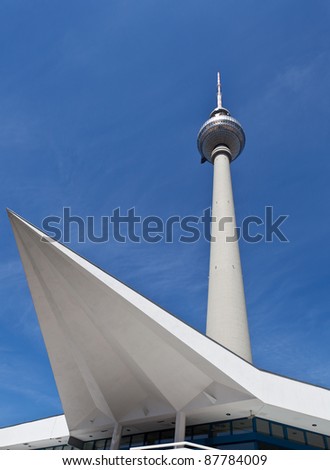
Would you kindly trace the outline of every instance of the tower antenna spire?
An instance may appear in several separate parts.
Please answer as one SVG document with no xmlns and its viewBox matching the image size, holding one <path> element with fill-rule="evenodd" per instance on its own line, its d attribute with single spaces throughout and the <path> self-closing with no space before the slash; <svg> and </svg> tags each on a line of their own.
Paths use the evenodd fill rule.
<svg viewBox="0 0 330 470">
<path fill-rule="evenodd" d="M 220 72 L 218 72 L 217 75 L 217 106 L 218 108 L 222 108 L 222 96 L 221 85 Z"/>
</svg>

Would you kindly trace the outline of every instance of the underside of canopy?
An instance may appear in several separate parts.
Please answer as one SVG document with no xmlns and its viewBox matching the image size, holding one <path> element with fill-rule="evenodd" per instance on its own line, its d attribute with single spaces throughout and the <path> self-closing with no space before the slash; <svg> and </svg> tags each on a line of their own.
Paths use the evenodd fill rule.
<svg viewBox="0 0 330 470">
<path fill-rule="evenodd" d="M 330 415 L 330 391 L 325 389 L 261 371 L 225 348 L 192 328 L 160 307 L 45 234 L 14 213 L 9 212 L 10 218 L 53 371 L 70 433 L 83 439 L 91 432 L 114 427 L 116 423 L 144 430 L 156 423 L 172 419 L 178 411 L 184 411 L 189 423 L 206 422 L 225 419 L 228 412 L 232 418 L 254 415 L 313 430 L 312 424 L 318 424 L 317 432 L 329 433 Z"/>
</svg>

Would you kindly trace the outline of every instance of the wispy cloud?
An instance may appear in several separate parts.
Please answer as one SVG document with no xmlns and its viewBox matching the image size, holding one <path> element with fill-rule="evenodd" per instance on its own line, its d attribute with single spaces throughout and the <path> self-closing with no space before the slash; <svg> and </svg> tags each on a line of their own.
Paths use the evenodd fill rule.
<svg viewBox="0 0 330 470">
<path fill-rule="evenodd" d="M 20 260 L 17 259 L 15 260 L 12 259 L 7 261 L 0 264 L 0 282 L 4 282 L 12 280 L 16 280 L 20 278 L 22 278 L 23 274 L 22 266 Z"/>
</svg>

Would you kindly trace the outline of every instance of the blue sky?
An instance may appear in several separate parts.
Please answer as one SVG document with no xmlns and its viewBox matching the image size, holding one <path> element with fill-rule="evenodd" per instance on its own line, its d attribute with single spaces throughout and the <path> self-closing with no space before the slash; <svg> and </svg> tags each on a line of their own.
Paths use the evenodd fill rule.
<svg viewBox="0 0 330 470">
<path fill-rule="evenodd" d="M 330 317 L 329 129 L 330 115 L 330 3 L 326 0 L 303 1 L 299 0 L 238 0 L 231 2 L 220 0 L 57 0 L 2 0 L 0 8 L 0 152 L 2 165 L 0 191 L 0 425 L 7 425 L 60 413 L 61 406 L 14 239 L 5 211 L 7 206 L 40 228 L 42 219 L 49 215 L 61 215 L 65 206 L 81 217 L 109 215 L 118 206 L 124 212 L 132 206 L 143 216 L 199 215 L 211 204 L 212 167 L 208 164 L 201 165 L 196 146 L 197 132 L 215 105 L 216 72 L 221 69 L 224 104 L 243 125 L 247 138 L 245 151 L 232 165 L 237 222 L 249 215 L 263 216 L 266 205 L 273 205 L 275 215 L 289 214 L 283 229 L 290 243 L 240 243 L 254 362 L 257 367 L 330 388 Z M 201 331 L 205 331 L 209 245 L 203 240 L 193 244 L 77 243 L 74 239 L 70 247 Z"/>
</svg>

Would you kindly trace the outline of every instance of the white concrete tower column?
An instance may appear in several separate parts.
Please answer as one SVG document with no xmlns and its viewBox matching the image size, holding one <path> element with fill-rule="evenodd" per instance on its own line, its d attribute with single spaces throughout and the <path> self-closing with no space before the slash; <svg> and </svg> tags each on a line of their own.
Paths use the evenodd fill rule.
<svg viewBox="0 0 330 470">
<path fill-rule="evenodd" d="M 230 170 L 230 164 L 243 150 L 245 143 L 245 135 L 242 127 L 239 122 L 230 115 L 229 111 L 222 106 L 222 96 L 220 80 L 220 76 L 218 72 L 217 97 L 217 106 L 212 112 L 209 119 L 204 123 L 198 135 L 198 148 L 202 157 L 202 162 L 209 161 L 214 167 L 212 213 L 211 236 L 208 302 L 206 335 L 213 339 L 246 360 L 252 362 L 250 341 L 245 300 L 243 281 L 238 242 L 236 238 L 236 222 Z"/>
<path fill-rule="evenodd" d="M 243 282 L 238 241 L 237 237 L 235 213 L 231 179 L 230 164 L 231 155 L 228 148 L 220 145 L 212 153 L 214 165 L 212 213 L 210 255 L 208 299 L 206 334 L 210 337 L 250 362 L 252 361 Z"/>
</svg>

